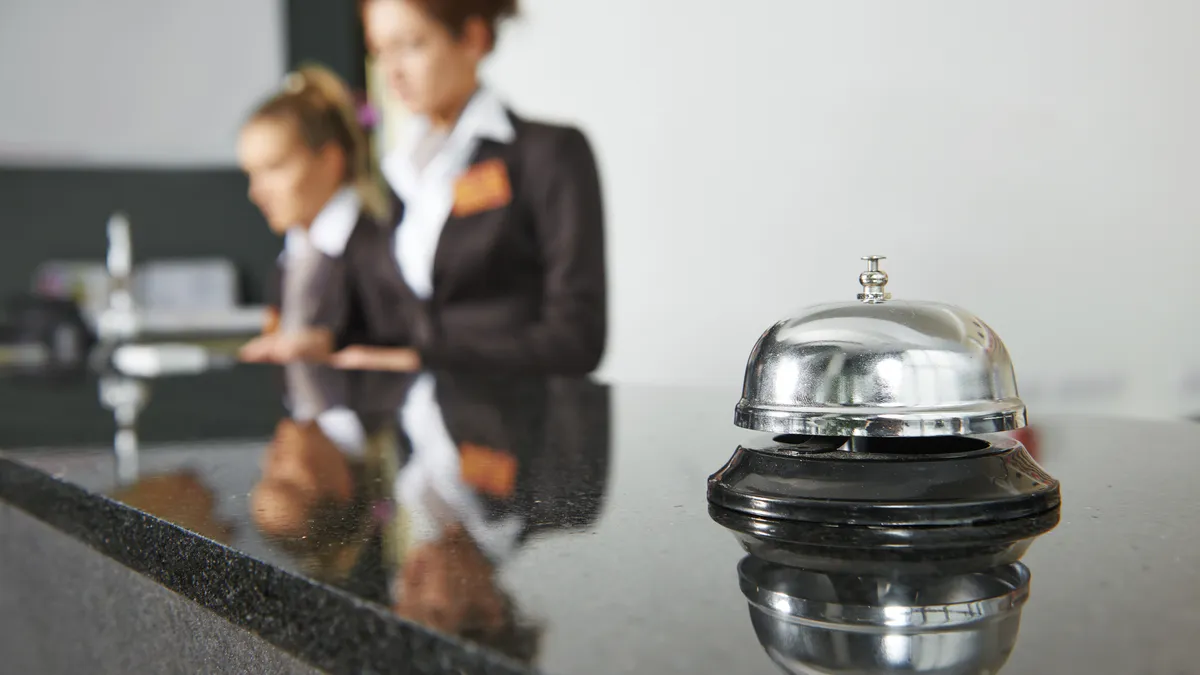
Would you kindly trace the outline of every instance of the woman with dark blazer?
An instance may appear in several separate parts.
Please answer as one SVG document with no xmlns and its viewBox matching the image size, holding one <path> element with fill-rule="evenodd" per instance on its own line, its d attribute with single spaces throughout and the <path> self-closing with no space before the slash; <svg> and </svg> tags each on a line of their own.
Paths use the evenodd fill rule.
<svg viewBox="0 0 1200 675">
<path fill-rule="evenodd" d="M 343 368 L 396 370 L 443 369 L 571 374 L 592 372 L 602 357 L 606 336 L 606 283 L 602 204 L 596 164 L 588 141 L 578 129 L 525 120 L 512 112 L 478 79 L 478 66 L 494 47 L 497 25 L 516 11 L 515 0 L 365 0 L 362 7 L 367 43 L 394 93 L 415 116 L 408 136 L 382 163 L 382 170 L 397 198 L 393 224 L 354 230 L 342 257 L 345 300 L 321 318 L 325 349 L 307 354 Z M 351 341 L 345 334 L 349 325 L 360 326 L 364 339 Z"/>
</svg>

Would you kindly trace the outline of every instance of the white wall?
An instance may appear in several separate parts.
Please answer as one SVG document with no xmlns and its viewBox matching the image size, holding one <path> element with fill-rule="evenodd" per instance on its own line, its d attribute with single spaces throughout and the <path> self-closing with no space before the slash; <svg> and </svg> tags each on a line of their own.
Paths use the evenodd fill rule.
<svg viewBox="0 0 1200 675">
<path fill-rule="evenodd" d="M 758 334 L 776 319 L 803 304 L 853 298 L 862 253 L 885 253 L 895 296 L 953 301 L 981 315 L 999 331 L 1013 352 L 1025 397 L 1048 409 L 1097 405 L 1147 414 L 1200 410 L 1200 356 L 1192 347 L 1198 305 L 1189 274 L 1199 237 L 1200 97 L 1200 43 L 1192 38 L 1200 8 L 1193 0 L 905 0 L 749 0 L 524 0 L 525 16 L 505 33 L 490 78 L 523 113 L 577 121 L 589 131 L 600 156 L 608 196 L 613 323 L 605 374 L 626 381 L 738 384 L 746 355 Z M 0 163 L 232 164 L 235 131 L 252 103 L 276 85 L 284 65 L 280 0 L 106 0 L 4 0 L 0 8 Z"/>
<path fill-rule="evenodd" d="M 797 306 L 855 297 L 861 254 L 884 253 L 895 297 L 943 300 L 964 306 L 994 325 L 1013 352 L 1024 394 L 1036 411 L 1093 406 L 1150 415 L 1200 409 L 1200 354 L 1193 348 L 1198 302 L 1192 278 L 1200 212 L 1200 40 L 1200 4 L 1190 0 L 849 1 L 771 0 L 525 0 L 525 16 L 504 35 L 490 77 L 520 112 L 580 122 L 590 134 L 600 155 L 608 199 L 613 312 L 612 342 L 604 373 L 619 380 L 717 383 L 737 389 L 748 350 L 762 330 Z"/>
<path fill-rule="evenodd" d="M 283 12 L 281 0 L 115 0 L 84 2 L 76 0 L 1 0 L 0 9 L 0 165 L 68 164 L 73 165 L 233 165 L 236 130 L 258 99 L 278 86 L 285 64 Z"/>
</svg>

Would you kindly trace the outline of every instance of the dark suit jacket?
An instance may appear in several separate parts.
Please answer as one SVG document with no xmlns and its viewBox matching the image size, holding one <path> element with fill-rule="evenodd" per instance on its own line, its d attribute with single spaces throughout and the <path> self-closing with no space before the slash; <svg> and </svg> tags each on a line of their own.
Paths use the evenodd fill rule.
<svg viewBox="0 0 1200 675">
<path fill-rule="evenodd" d="M 606 336 L 606 282 L 602 203 L 598 173 L 590 145 L 580 130 L 522 120 L 510 114 L 517 135 L 510 144 L 482 140 L 471 164 L 499 159 L 506 167 L 513 198 L 504 206 L 448 219 L 441 234 L 434 261 L 432 298 L 419 300 L 405 282 L 393 255 L 396 227 L 356 227 L 341 260 L 346 299 L 319 321 L 342 336 L 357 323 L 363 327 L 367 344 L 415 347 L 425 368 L 551 374 L 583 374 L 595 369 L 603 353 Z M 399 223 L 404 205 L 398 202 L 394 220 Z"/>
<path fill-rule="evenodd" d="M 310 306 L 311 315 L 305 318 L 306 323 L 317 326 L 328 326 L 328 317 L 338 317 L 338 327 L 335 332 L 337 347 L 366 342 L 369 338 L 364 322 L 365 317 L 359 306 L 357 297 L 347 295 L 347 269 L 343 261 L 339 258 L 321 254 L 321 260 L 307 289 L 313 300 Z M 285 258 L 281 256 L 268 276 L 265 292 L 266 306 L 278 313 L 282 311 L 284 289 L 288 274 Z M 377 230 L 385 226 L 363 212 L 355 225 L 355 231 L 369 228 Z"/>
<path fill-rule="evenodd" d="M 312 324 L 322 317 L 341 311 L 335 308 L 346 300 L 342 296 L 344 289 L 344 281 L 338 277 L 344 274 L 344 270 L 338 259 L 322 253 L 316 269 L 306 288 L 307 293 L 314 301 L 310 307 L 311 316 L 305 317 L 305 324 Z M 289 276 L 286 255 L 280 255 L 267 278 L 265 293 L 265 304 L 282 319 L 285 289 Z M 348 332 L 348 325 L 338 333 Z M 346 312 L 347 319 L 352 315 Z"/>
</svg>

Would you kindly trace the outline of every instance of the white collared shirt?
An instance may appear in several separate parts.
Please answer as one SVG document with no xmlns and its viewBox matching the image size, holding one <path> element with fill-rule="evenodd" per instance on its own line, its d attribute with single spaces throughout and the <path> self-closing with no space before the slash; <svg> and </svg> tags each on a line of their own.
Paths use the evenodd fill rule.
<svg viewBox="0 0 1200 675">
<path fill-rule="evenodd" d="M 396 150 L 388 154 L 382 164 L 382 173 L 404 203 L 404 210 L 395 241 L 393 254 L 406 282 L 419 298 L 432 296 L 434 259 L 442 230 L 453 209 L 455 183 L 467 168 L 481 140 L 487 139 L 509 144 L 515 137 L 515 130 L 501 101 L 488 89 L 481 87 L 470 100 L 453 129 L 432 158 L 423 168 L 418 166 L 416 154 L 431 131 L 428 119 L 423 117 L 415 118 L 411 130 Z"/>
<path fill-rule="evenodd" d="M 361 210 L 361 201 L 356 191 L 349 187 L 343 187 L 325 204 L 308 228 L 297 226 L 289 228 L 285 236 L 283 259 L 285 263 L 289 257 L 300 254 L 309 246 L 330 257 L 337 257 L 341 256 L 359 218 Z"/>
</svg>

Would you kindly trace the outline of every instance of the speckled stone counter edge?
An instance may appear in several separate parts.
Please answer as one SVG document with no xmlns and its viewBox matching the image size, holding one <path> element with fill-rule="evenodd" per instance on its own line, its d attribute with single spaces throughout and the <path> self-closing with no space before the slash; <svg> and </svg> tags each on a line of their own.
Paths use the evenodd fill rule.
<svg viewBox="0 0 1200 675">
<path fill-rule="evenodd" d="M 528 673 L 527 669 L 484 649 L 446 637 L 400 619 L 381 607 L 250 557 L 174 525 L 0 456 L 0 498 L 111 558 L 322 670 L 334 673 L 404 672 L 409 673 Z"/>
</svg>

